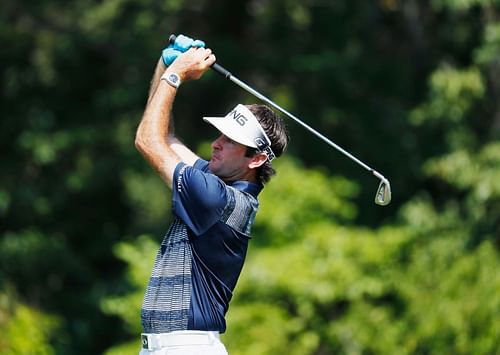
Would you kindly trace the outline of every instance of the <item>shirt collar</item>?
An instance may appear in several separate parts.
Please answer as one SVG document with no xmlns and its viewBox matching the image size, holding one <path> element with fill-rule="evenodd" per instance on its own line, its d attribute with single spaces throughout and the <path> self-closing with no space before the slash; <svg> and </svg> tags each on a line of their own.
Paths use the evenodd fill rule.
<svg viewBox="0 0 500 355">
<path fill-rule="evenodd" d="M 241 191 L 246 192 L 250 194 L 255 197 L 257 197 L 260 192 L 263 188 L 264 187 L 260 184 L 255 183 L 248 181 L 243 180 L 239 180 L 229 184 L 230 186 L 235 188 Z"/>
<path fill-rule="evenodd" d="M 263 188 L 264 187 L 262 184 L 254 183 L 249 181 L 243 180 L 238 180 L 227 184 L 241 191 L 246 192 L 250 194 L 256 198 Z M 198 164 L 203 164 L 203 169 L 201 170 L 206 169 L 203 171 L 211 171 L 208 167 L 208 161 L 200 159 L 195 163 L 195 168 L 197 163 Z"/>
</svg>

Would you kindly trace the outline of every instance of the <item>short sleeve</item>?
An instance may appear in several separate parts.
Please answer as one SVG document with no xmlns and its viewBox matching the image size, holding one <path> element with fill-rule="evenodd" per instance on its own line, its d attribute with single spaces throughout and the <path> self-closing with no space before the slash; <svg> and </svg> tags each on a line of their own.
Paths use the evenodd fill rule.
<svg viewBox="0 0 500 355">
<path fill-rule="evenodd" d="M 198 236 L 204 233 L 220 219 L 226 205 L 227 197 L 226 185 L 222 180 L 208 171 L 206 161 L 198 160 L 193 167 L 181 162 L 176 167 L 174 172 L 172 206 L 174 214 L 178 217 Z"/>
</svg>

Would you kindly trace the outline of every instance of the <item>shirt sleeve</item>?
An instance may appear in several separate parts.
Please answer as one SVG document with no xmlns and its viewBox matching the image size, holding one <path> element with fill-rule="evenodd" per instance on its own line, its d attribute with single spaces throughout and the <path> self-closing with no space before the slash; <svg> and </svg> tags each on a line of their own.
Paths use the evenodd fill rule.
<svg viewBox="0 0 500 355">
<path fill-rule="evenodd" d="M 226 185 L 222 180 L 208 171 L 207 162 L 199 159 L 192 167 L 181 162 L 177 165 L 174 172 L 172 206 L 174 214 L 185 222 L 188 227 L 198 236 L 204 233 L 220 219 L 226 205 L 227 198 Z"/>
</svg>

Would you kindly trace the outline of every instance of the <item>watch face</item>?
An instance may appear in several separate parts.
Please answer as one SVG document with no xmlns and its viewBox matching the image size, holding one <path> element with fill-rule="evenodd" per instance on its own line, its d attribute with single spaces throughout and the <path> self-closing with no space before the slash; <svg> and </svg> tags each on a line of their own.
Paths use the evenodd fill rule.
<svg viewBox="0 0 500 355">
<path fill-rule="evenodd" d="M 174 74 L 170 74 L 169 77 L 169 79 L 172 83 L 177 84 L 179 80 L 178 76 Z"/>
<path fill-rule="evenodd" d="M 177 88 L 180 86 L 181 82 L 181 80 L 178 74 L 169 72 L 171 73 L 164 73 L 161 78 L 162 79 L 166 81 L 172 86 L 176 88 Z"/>
</svg>

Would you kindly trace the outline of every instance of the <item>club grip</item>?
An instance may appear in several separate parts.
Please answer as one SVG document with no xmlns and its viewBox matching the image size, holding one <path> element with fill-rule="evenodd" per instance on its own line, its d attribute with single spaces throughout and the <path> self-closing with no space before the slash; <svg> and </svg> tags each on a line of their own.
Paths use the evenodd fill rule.
<svg viewBox="0 0 500 355">
<path fill-rule="evenodd" d="M 233 75 L 231 73 L 220 65 L 216 63 L 214 63 L 211 67 L 214 71 L 221 75 L 225 78 L 229 78 Z M 177 36 L 173 34 L 171 34 L 169 38 L 169 44 L 174 44 Z"/>
<path fill-rule="evenodd" d="M 211 66 L 211 70 L 212 69 L 221 75 L 225 78 L 227 79 L 231 77 L 232 75 L 230 72 L 218 64 L 216 63 L 215 63 Z"/>
</svg>

